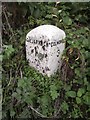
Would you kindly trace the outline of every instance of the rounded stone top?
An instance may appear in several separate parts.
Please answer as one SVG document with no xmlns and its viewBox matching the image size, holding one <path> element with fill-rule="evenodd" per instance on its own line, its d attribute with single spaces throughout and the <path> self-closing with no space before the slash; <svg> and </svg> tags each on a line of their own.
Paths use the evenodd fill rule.
<svg viewBox="0 0 90 120">
<path fill-rule="evenodd" d="M 43 35 L 48 36 L 49 39 L 53 38 L 51 37 L 56 37 L 56 36 L 60 38 L 61 40 L 65 38 L 66 36 L 64 31 L 53 25 L 43 25 L 39 26 L 30 31 L 27 35 L 26 38 L 29 36 L 38 35 Z"/>
</svg>

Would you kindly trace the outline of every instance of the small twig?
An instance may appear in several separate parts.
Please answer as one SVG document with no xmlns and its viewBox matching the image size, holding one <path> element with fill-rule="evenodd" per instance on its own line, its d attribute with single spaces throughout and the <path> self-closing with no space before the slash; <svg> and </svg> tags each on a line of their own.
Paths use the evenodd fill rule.
<svg viewBox="0 0 90 120">
<path fill-rule="evenodd" d="M 12 80 L 12 76 L 11 69 L 10 70 L 10 79 L 8 84 L 7 87 L 9 86 Z"/>
<path fill-rule="evenodd" d="M 42 114 L 35 109 L 30 105 L 28 107 L 39 115 L 40 117 L 47 118 L 47 117 Z"/>
<path fill-rule="evenodd" d="M 22 80 L 23 75 L 22 74 L 21 67 L 20 70 L 20 74 Z"/>
<path fill-rule="evenodd" d="M 59 113 L 61 109 L 60 107 L 59 109 L 54 115 L 55 118 Z"/>
<path fill-rule="evenodd" d="M 56 118 L 58 117 L 54 116 L 49 117 L 45 116 L 39 112 L 34 108 L 30 105 L 27 107 L 29 108 L 38 114 L 40 117 L 45 118 L 54 119 L 52 118 Z M 57 114 L 59 111 L 55 114 L 57 115 Z"/>
<path fill-rule="evenodd" d="M 9 23 L 8 18 L 6 14 L 5 9 L 3 9 L 3 12 L 8 26 L 10 31 L 11 31 L 12 35 L 13 37 L 14 35 L 13 31 Z"/>
</svg>

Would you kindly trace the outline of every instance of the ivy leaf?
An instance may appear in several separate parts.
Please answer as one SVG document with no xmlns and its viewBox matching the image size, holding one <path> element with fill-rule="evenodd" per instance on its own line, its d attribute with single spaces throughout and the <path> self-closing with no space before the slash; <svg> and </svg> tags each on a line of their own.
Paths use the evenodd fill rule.
<svg viewBox="0 0 90 120">
<path fill-rule="evenodd" d="M 52 99 L 55 100 L 59 95 L 59 93 L 57 91 L 57 87 L 55 85 L 51 85 L 50 87 L 50 91 Z"/>
<path fill-rule="evenodd" d="M 80 97 L 85 93 L 85 89 L 83 88 L 79 88 L 78 93 L 77 91 L 77 96 Z"/>
<path fill-rule="evenodd" d="M 86 92 L 86 93 L 83 97 L 85 104 L 90 105 L 90 92 Z"/>
<path fill-rule="evenodd" d="M 76 96 L 76 92 L 74 91 L 70 91 L 66 92 L 66 94 L 68 97 L 75 98 Z"/>
<path fill-rule="evenodd" d="M 25 78 L 23 78 L 19 80 L 18 83 L 18 87 L 26 88 L 24 87 L 26 87 L 26 83 L 24 79 Z"/>
<path fill-rule="evenodd" d="M 59 93 L 56 92 L 58 91 L 52 91 L 51 94 L 53 100 L 54 100 L 58 97 Z"/>
<path fill-rule="evenodd" d="M 87 86 L 87 90 L 90 91 L 90 82 Z"/>
<path fill-rule="evenodd" d="M 71 86 L 66 84 L 65 83 L 64 90 L 67 91 L 71 90 Z"/>
<path fill-rule="evenodd" d="M 76 97 L 76 101 L 78 105 L 79 104 L 81 103 L 81 99 L 78 97 Z"/>
<path fill-rule="evenodd" d="M 31 104 L 32 105 L 33 104 L 33 100 L 34 96 L 31 92 L 29 96 L 29 94 L 25 94 L 25 97 L 23 99 L 27 104 Z M 23 94 L 23 96 L 24 96 L 24 95 Z"/>
<path fill-rule="evenodd" d="M 66 112 L 69 108 L 68 104 L 64 101 L 61 105 L 61 108 L 64 113 L 66 113 Z"/>
<path fill-rule="evenodd" d="M 4 50 L 5 54 L 4 57 L 9 58 L 10 56 L 15 50 L 12 46 L 13 45 L 4 45 L 3 48 L 4 46 Z"/>
<path fill-rule="evenodd" d="M 69 25 L 73 24 L 72 23 L 72 21 L 70 17 L 66 16 L 62 18 L 64 19 L 63 20 L 64 24 Z"/>
<path fill-rule="evenodd" d="M 48 95 L 43 95 L 41 99 L 42 106 L 48 106 L 49 101 L 48 100 L 49 96 L 48 98 Z"/>
<path fill-rule="evenodd" d="M 79 68 L 76 68 L 75 70 L 75 74 L 79 77 L 81 77 L 81 72 Z"/>
<path fill-rule="evenodd" d="M 27 5 L 29 6 L 29 9 L 31 13 L 32 16 L 34 12 L 34 7 L 30 6 L 32 5 Z"/>
<path fill-rule="evenodd" d="M 85 77 L 84 80 L 84 85 L 88 85 L 87 77 Z"/>
<path fill-rule="evenodd" d="M 46 15 L 45 18 L 50 19 L 54 18 L 53 17 L 52 15 Z"/>
<path fill-rule="evenodd" d="M 40 10 L 38 9 L 34 11 L 34 16 L 35 18 L 39 18 L 40 14 Z"/>
<path fill-rule="evenodd" d="M 38 97 L 38 102 L 40 105 L 42 110 L 42 114 L 45 115 L 49 114 L 48 113 L 49 106 L 48 108 L 49 104 L 50 106 L 50 101 L 51 99 L 49 95 L 45 93 L 44 93 L 42 97 Z"/>
<path fill-rule="evenodd" d="M 13 98 L 14 96 L 17 100 L 21 100 L 22 96 L 16 92 L 15 91 L 12 95 Z"/>
</svg>

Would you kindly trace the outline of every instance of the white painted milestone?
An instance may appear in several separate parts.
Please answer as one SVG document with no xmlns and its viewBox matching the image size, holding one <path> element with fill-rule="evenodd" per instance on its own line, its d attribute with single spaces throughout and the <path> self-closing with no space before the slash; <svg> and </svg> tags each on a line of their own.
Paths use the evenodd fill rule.
<svg viewBox="0 0 90 120">
<path fill-rule="evenodd" d="M 64 31 L 55 26 L 51 25 L 42 25 L 38 27 L 37 27 L 29 32 L 26 37 L 26 57 L 29 62 L 29 65 L 33 67 L 38 70 L 38 71 L 44 75 L 47 75 L 48 77 L 54 74 L 58 69 L 59 67 L 60 69 L 61 63 L 61 58 L 64 48 L 65 50 L 65 45 L 64 40 L 66 36 Z"/>
</svg>

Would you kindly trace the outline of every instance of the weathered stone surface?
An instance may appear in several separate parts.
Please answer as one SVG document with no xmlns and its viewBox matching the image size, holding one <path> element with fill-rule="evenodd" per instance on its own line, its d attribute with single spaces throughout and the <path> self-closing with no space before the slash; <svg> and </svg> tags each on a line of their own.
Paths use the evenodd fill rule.
<svg viewBox="0 0 90 120">
<path fill-rule="evenodd" d="M 29 60 L 29 65 L 33 67 L 38 70 L 39 70 L 39 72 L 45 75 L 45 73 L 48 77 L 49 76 L 53 74 L 57 71 L 58 67 L 62 66 L 61 65 L 61 56 L 65 47 L 65 42 L 64 44 L 63 40 L 65 37 L 65 32 L 57 27 L 52 25 L 43 25 L 41 26 L 40 26 L 32 30 L 27 34 L 26 39 L 26 55 L 28 62 Z"/>
</svg>

